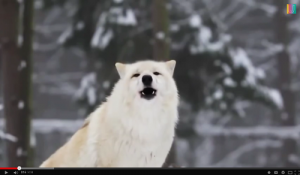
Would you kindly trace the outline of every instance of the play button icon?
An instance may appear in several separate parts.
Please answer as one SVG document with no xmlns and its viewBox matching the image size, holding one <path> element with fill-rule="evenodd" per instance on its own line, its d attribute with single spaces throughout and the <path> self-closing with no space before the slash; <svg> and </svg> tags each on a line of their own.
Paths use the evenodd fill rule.
<svg viewBox="0 0 300 175">
<path fill-rule="evenodd" d="M 5 175 L 6 174 L 9 172 L 5 171 Z"/>
</svg>

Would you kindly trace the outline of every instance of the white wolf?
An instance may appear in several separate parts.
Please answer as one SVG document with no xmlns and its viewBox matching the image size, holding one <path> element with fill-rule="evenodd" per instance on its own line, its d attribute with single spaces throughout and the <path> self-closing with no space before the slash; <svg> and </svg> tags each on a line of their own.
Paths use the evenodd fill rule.
<svg viewBox="0 0 300 175">
<path fill-rule="evenodd" d="M 126 64 L 116 63 L 117 70 L 121 78 L 116 84 L 111 94 L 104 103 L 87 118 L 82 128 L 77 131 L 66 144 L 59 149 L 44 162 L 40 167 L 160 167 L 162 166 L 171 147 L 174 137 L 175 128 L 178 118 L 177 108 L 179 99 L 176 85 L 172 77 L 176 62 L 172 60 L 166 62 L 142 61 L 131 64 Z"/>
</svg>

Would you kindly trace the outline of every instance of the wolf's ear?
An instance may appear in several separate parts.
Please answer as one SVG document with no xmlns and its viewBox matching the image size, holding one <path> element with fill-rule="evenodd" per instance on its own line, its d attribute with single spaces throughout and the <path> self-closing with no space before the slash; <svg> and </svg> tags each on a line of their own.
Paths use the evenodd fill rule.
<svg viewBox="0 0 300 175">
<path fill-rule="evenodd" d="M 171 75 L 173 75 L 176 63 L 176 61 L 174 60 L 169 60 L 171 61 L 167 61 L 166 64 L 169 71 Z"/>
<path fill-rule="evenodd" d="M 125 73 L 125 71 L 126 65 L 121 63 L 116 63 L 115 65 L 117 70 L 120 77 L 120 78 L 124 78 L 123 77 Z"/>
</svg>

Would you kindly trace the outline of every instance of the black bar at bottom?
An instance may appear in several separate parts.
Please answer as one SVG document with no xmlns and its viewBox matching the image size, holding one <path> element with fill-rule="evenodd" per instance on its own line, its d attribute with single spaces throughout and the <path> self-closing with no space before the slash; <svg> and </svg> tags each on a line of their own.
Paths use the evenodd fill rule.
<svg viewBox="0 0 300 175">
<path fill-rule="evenodd" d="M 19 170 L 0 170 L 0 174 L 9 175 L 38 175 L 55 174 L 78 173 L 82 174 L 87 173 L 90 175 L 96 174 L 98 175 L 102 172 L 123 171 L 128 171 L 131 173 L 143 173 L 144 171 L 151 172 L 155 173 L 161 171 L 165 172 L 167 171 L 171 171 L 171 173 L 179 173 L 181 174 L 186 173 L 198 175 L 201 173 L 204 175 L 208 175 L 212 174 L 213 175 L 217 174 L 222 175 L 226 173 L 232 175 L 252 174 L 259 175 L 300 175 L 300 169 L 290 169 L 284 168 L 286 169 L 272 168 L 269 169 L 265 168 L 258 168 L 260 169 L 254 168 L 65 168 L 43 169 L 34 168 L 30 169 L 29 168 L 23 169 Z"/>
</svg>

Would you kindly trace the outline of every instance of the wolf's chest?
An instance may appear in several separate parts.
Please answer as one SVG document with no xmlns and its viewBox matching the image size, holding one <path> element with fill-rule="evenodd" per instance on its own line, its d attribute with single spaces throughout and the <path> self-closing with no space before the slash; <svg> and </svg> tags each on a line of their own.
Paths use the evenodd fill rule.
<svg viewBox="0 0 300 175">
<path fill-rule="evenodd" d="M 173 140 L 174 132 L 174 128 L 175 122 L 170 122 L 169 116 L 163 115 L 152 115 L 158 113 L 147 113 L 147 116 L 143 115 L 138 115 L 138 117 L 136 112 L 136 116 L 132 116 L 128 117 L 124 120 L 120 119 L 110 123 L 114 124 L 114 126 L 106 126 L 109 128 L 113 128 L 109 132 L 110 134 L 102 135 L 102 138 L 108 138 L 102 144 L 102 148 L 100 148 L 102 160 L 101 162 L 107 162 L 101 165 L 105 166 L 118 167 L 161 167 L 164 162 L 167 155 L 170 149 Z M 107 132 L 103 132 L 103 134 Z"/>
<path fill-rule="evenodd" d="M 124 167 L 159 167 L 162 165 L 169 150 L 169 148 L 172 142 L 171 140 L 169 141 L 147 142 L 142 143 L 144 142 L 137 141 L 130 139 L 123 139 L 125 140 L 121 140 L 116 143 L 116 149 L 114 150 L 116 154 L 114 155 L 115 159 L 112 163 L 113 166 Z"/>
<path fill-rule="evenodd" d="M 109 146 L 107 152 L 111 152 L 110 159 L 111 157 L 111 162 L 109 166 L 118 167 L 161 167 L 164 162 L 167 155 L 171 146 L 173 139 L 173 131 L 171 126 L 166 126 L 162 127 L 155 126 L 151 129 L 146 125 L 135 125 L 134 127 L 128 128 L 126 130 L 121 130 L 115 136 L 117 137 L 111 137 L 107 143 Z M 168 127 L 170 127 L 169 131 Z"/>
</svg>

